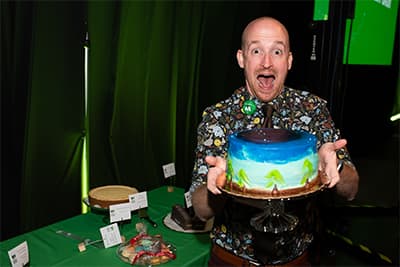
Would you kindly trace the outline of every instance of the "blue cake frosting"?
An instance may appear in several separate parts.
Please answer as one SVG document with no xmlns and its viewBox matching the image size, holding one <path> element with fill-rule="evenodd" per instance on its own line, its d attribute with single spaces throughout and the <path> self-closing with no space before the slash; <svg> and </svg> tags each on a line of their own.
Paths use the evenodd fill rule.
<svg viewBox="0 0 400 267">
<path fill-rule="evenodd" d="M 318 174 L 318 156 L 316 144 L 317 138 L 313 135 L 304 131 L 294 131 L 282 129 L 260 128 L 231 134 L 228 138 L 229 142 L 227 164 L 227 176 L 228 182 L 236 184 L 239 187 L 245 189 L 270 190 L 274 189 L 283 190 L 303 187 L 307 183 L 316 178 Z"/>
</svg>

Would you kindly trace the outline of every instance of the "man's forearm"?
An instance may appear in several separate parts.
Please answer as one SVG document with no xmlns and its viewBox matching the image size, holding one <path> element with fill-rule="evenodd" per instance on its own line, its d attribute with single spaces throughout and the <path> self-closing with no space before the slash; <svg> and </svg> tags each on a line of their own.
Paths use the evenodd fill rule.
<svg viewBox="0 0 400 267">
<path fill-rule="evenodd" d="M 200 185 L 192 194 L 192 203 L 194 210 L 196 214 L 201 220 L 205 221 L 209 219 L 222 209 L 225 203 L 225 197 L 221 195 L 215 195 L 209 192 L 206 185 Z"/>
</svg>

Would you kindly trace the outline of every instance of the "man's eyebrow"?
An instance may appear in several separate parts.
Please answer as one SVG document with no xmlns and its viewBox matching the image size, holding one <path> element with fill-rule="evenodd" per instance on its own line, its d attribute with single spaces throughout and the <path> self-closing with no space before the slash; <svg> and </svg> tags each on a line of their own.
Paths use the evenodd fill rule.
<svg viewBox="0 0 400 267">
<path fill-rule="evenodd" d="M 274 41 L 274 45 L 275 44 L 281 45 L 285 47 L 288 45 L 283 41 Z"/>
<path fill-rule="evenodd" d="M 248 48 L 249 47 L 254 44 L 257 44 L 262 43 L 260 41 L 256 40 L 255 41 L 251 41 L 248 43 L 247 44 Z"/>
<path fill-rule="evenodd" d="M 277 40 L 278 41 L 274 41 L 273 44 L 276 45 L 281 45 L 285 47 L 289 46 L 283 41 Z M 251 41 L 246 45 L 249 47 L 254 44 L 258 44 L 262 42 L 258 40 L 253 40 L 255 41 Z"/>
</svg>

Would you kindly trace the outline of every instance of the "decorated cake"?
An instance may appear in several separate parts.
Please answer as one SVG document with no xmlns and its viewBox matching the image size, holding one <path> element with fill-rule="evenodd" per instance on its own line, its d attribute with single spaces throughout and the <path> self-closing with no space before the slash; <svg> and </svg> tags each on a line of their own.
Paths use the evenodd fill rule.
<svg viewBox="0 0 400 267">
<path fill-rule="evenodd" d="M 172 206 L 171 219 L 174 221 L 185 230 L 203 230 L 205 227 L 206 223 L 200 220 L 194 213 L 195 212 L 190 212 L 190 210 L 178 204 Z"/>
<path fill-rule="evenodd" d="M 108 186 L 103 186 L 92 189 L 89 191 L 88 195 L 90 206 L 101 208 L 108 209 L 110 205 L 125 203 L 129 202 L 129 196 L 138 192 L 137 188 L 127 186 L 119 185 L 106 185 Z"/>
<path fill-rule="evenodd" d="M 227 166 L 226 183 L 224 187 L 226 191 L 245 196 L 280 197 L 288 197 L 310 191 L 319 185 L 318 166 L 317 140 L 315 136 L 304 131 L 294 131 L 282 129 L 265 128 L 261 128 L 234 133 L 229 136 L 229 143 L 227 159 Z"/>
</svg>

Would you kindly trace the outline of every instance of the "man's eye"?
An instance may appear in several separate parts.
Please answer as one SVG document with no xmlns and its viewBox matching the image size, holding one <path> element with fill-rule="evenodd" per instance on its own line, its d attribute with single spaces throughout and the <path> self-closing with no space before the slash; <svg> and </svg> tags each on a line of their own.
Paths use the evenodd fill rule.
<svg viewBox="0 0 400 267">
<path fill-rule="evenodd" d="M 261 52 L 261 50 L 259 49 L 253 49 L 252 52 L 252 54 L 260 54 Z"/>
<path fill-rule="evenodd" d="M 284 52 L 280 49 L 275 49 L 274 51 L 273 49 L 273 54 L 276 55 L 282 55 L 283 53 Z"/>
</svg>

